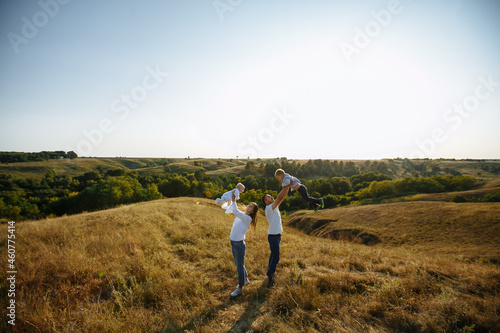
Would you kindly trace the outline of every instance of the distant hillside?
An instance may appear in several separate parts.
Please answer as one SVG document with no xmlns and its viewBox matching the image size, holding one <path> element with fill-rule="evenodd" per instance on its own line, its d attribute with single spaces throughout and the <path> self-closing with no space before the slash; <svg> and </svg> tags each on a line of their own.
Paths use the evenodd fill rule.
<svg viewBox="0 0 500 333">
<path fill-rule="evenodd" d="M 413 160 L 404 159 L 365 161 L 325 160 L 289 160 L 285 158 L 267 159 L 206 159 L 189 157 L 181 159 L 80 158 L 0 164 L 0 220 L 15 220 L 36 219 L 110 208 L 120 205 L 169 197 L 190 196 L 204 198 L 218 197 L 241 181 L 246 187 L 246 191 L 242 196 L 242 202 L 260 201 L 263 193 L 274 193 L 282 187 L 274 175 L 276 169 L 281 168 L 298 177 L 307 188 L 312 196 L 323 197 L 326 209 L 353 204 L 368 204 L 406 200 L 406 196 L 413 195 L 410 200 L 419 200 L 417 194 L 441 193 L 474 190 L 466 194 L 455 193 L 453 197 L 441 196 L 455 202 L 500 202 L 500 188 L 491 185 L 500 178 L 496 175 L 500 162 L 490 161 Z M 289 212 L 307 208 L 305 202 L 297 195 L 289 195 L 283 203 L 282 209 Z M 477 176 L 464 175 L 466 172 Z"/>
<path fill-rule="evenodd" d="M 454 239 L 444 256 L 440 247 L 433 247 L 434 240 L 458 237 L 448 224 L 459 227 L 475 243 L 482 236 L 485 240 L 484 254 L 497 253 L 492 246 L 498 234 L 492 223 L 474 225 L 467 213 L 474 206 L 432 204 L 425 207 L 418 203 L 366 206 L 319 211 L 315 216 L 307 212 L 296 212 L 295 218 L 336 219 L 345 226 L 365 228 L 368 232 L 377 233 L 381 240 L 376 247 L 309 236 L 286 225 L 282 240 L 282 256 L 278 266 L 276 287 L 267 288 L 265 275 L 268 259 L 267 224 L 263 214 L 259 219 L 256 232 L 247 232 L 246 265 L 251 283 L 245 287 L 243 295 L 234 300 L 229 298 L 238 281 L 231 252 L 229 238 L 233 218 L 214 205 L 212 200 L 193 198 L 173 198 L 130 205 L 108 210 L 49 219 L 16 223 L 16 332 L 327 332 L 499 332 L 500 268 L 486 261 L 465 259 L 460 255 L 452 255 Z M 403 244 L 424 245 L 430 248 L 424 252 L 393 246 L 401 239 Z M 0 246 L 6 247 L 7 224 L 0 226 Z M 492 220 L 499 216 L 497 203 L 488 207 Z M 7 304 L 7 290 L 2 286 L 1 303 Z M 2 320 L 0 330 L 7 332 L 13 327 Z M 469 215 L 484 214 L 480 208 L 474 208 Z M 6 269 L 0 271 L 0 279 L 6 282 Z M 369 221 L 380 223 L 368 230 Z M 421 221 L 410 230 L 410 221 Z M 5 319 L 7 310 L 5 305 L 0 312 Z M 464 218 L 464 223 L 454 220 L 453 216 Z M 411 236 L 422 227 L 419 237 Z"/>
<path fill-rule="evenodd" d="M 52 159 L 44 161 L 30 162 L 0 163 L 0 172 L 17 177 L 40 179 L 44 177 L 46 173 L 53 169 L 57 175 L 77 176 L 90 171 L 116 169 L 123 169 L 129 171 L 135 171 L 140 174 L 159 175 L 168 172 L 180 174 L 185 172 L 192 173 L 198 170 L 203 170 L 209 175 L 231 174 L 252 175 L 262 176 L 266 174 L 265 164 L 269 164 L 271 170 L 279 165 L 287 171 L 292 172 L 299 166 L 305 166 L 304 171 L 300 171 L 298 175 L 305 180 L 321 177 L 328 177 L 333 175 L 350 177 L 351 175 L 369 172 L 382 173 L 394 178 L 412 177 L 451 174 L 460 174 L 483 178 L 495 178 L 500 176 L 500 160 L 419 160 L 397 159 L 371 160 L 289 160 L 285 158 L 263 159 L 216 159 L 194 158 L 90 158 Z M 332 163 L 327 166 L 315 162 Z"/>
<path fill-rule="evenodd" d="M 456 197 L 461 196 L 467 201 L 477 201 L 477 198 L 481 198 L 485 195 L 489 193 L 500 193 L 500 178 L 496 178 L 488 181 L 481 187 L 473 190 L 451 192 L 441 193 L 423 194 L 419 194 L 406 197 L 402 199 L 408 201 L 444 201 L 448 202 L 458 198 Z M 394 200 L 384 200 L 388 202 L 395 201 L 400 201 L 401 199 Z"/>
<path fill-rule="evenodd" d="M 197 170 L 203 170 L 209 173 L 217 173 L 218 170 L 225 170 L 235 174 L 245 172 L 245 160 L 198 159 L 152 158 L 77 158 L 73 159 L 53 159 L 44 161 L 28 162 L 4 163 L 0 164 L 0 172 L 6 174 L 23 178 L 29 178 L 40 179 L 44 177 L 46 173 L 53 169 L 57 175 L 77 176 L 89 172 L 99 170 L 122 169 L 128 171 L 135 171 L 141 174 L 162 174 L 169 172 L 181 174 L 184 172 L 192 173 Z"/>
<path fill-rule="evenodd" d="M 95 171 L 101 169 L 105 170 L 112 169 L 134 170 L 147 168 L 149 163 L 156 165 L 155 163 L 160 163 L 161 159 L 138 159 L 116 158 L 77 158 L 73 159 L 58 159 L 34 162 L 20 162 L 16 163 L 0 164 L 0 172 L 22 178 L 27 178 L 42 179 L 46 173 L 52 170 L 59 175 L 66 175 L 71 177 L 81 175 L 87 172 Z"/>
<path fill-rule="evenodd" d="M 374 205 L 341 207 L 334 209 L 321 210 L 316 213 L 309 211 L 297 212 L 289 216 L 287 225 L 302 230 L 308 234 L 326 238 L 347 240 L 370 245 L 378 244 L 416 249 L 427 251 L 452 254 L 472 258 L 487 258 L 500 263 L 500 203 L 461 203 L 416 201 Z"/>
</svg>

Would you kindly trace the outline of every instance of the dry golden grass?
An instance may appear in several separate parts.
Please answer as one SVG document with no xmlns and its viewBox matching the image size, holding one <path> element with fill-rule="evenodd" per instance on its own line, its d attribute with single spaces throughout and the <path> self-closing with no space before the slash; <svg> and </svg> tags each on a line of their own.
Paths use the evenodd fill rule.
<svg viewBox="0 0 500 333">
<path fill-rule="evenodd" d="M 460 258 L 428 253 L 424 254 L 402 248 L 384 247 L 383 243 L 374 247 L 313 237 L 286 227 L 282 240 L 282 256 L 277 273 L 277 285 L 269 289 L 264 283 L 269 251 L 266 234 L 267 224 L 262 213 L 255 233 L 248 231 L 246 264 L 251 282 L 238 299 L 230 300 L 229 294 L 237 284 L 237 276 L 232 257 L 229 240 L 233 216 L 226 215 L 209 200 L 190 198 L 177 198 L 131 205 L 105 211 L 16 224 L 18 282 L 16 332 L 249 332 L 423 332 L 500 332 L 500 270 L 498 266 L 485 262 L 473 262 Z M 6 245 L 6 226 L 2 224 L 0 244 Z"/>
<path fill-rule="evenodd" d="M 303 230 L 309 234 L 329 238 L 348 237 L 349 233 L 354 236 L 351 240 L 367 243 L 379 243 L 384 246 L 388 245 L 423 251 L 444 253 L 471 258 L 484 258 L 500 262 L 500 203 L 467 203 L 429 202 L 404 202 L 374 205 L 344 207 L 326 210 L 321 210 L 316 213 L 309 211 L 303 211 L 295 213 L 289 216 L 288 224 Z"/>
</svg>

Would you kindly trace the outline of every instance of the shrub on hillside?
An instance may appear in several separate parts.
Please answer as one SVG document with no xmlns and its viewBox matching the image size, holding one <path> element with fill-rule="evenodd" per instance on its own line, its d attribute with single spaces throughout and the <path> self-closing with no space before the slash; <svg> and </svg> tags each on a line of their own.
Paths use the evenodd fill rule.
<svg viewBox="0 0 500 333">
<path fill-rule="evenodd" d="M 486 194 L 483 198 L 483 201 L 488 202 L 500 202 L 500 190 L 498 190 L 498 191 Z"/>
<path fill-rule="evenodd" d="M 453 196 L 450 200 L 451 202 L 460 203 L 468 202 L 468 201 L 466 197 L 462 195 L 457 195 Z"/>
</svg>

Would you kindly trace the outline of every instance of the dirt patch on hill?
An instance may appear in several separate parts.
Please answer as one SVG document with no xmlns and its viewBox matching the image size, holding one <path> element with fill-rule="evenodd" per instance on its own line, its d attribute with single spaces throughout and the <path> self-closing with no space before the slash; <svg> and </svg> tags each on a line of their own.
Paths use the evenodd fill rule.
<svg viewBox="0 0 500 333">
<path fill-rule="evenodd" d="M 288 224 L 290 226 L 303 231 L 310 235 L 337 240 L 342 240 L 367 245 L 375 245 L 381 242 L 380 238 L 376 235 L 360 227 L 352 228 L 331 229 L 331 225 L 339 220 L 325 219 L 314 219 L 310 218 L 305 215 L 303 215 L 296 218 L 291 219 Z M 327 230 L 326 226 L 330 226 Z"/>
</svg>

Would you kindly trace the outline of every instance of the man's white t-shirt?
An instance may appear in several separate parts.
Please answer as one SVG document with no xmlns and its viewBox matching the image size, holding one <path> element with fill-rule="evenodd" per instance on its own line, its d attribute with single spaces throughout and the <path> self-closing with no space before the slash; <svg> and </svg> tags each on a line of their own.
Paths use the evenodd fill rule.
<svg viewBox="0 0 500 333">
<path fill-rule="evenodd" d="M 272 208 L 272 204 L 266 206 L 265 212 L 266 218 L 268 222 L 269 225 L 268 234 L 273 235 L 279 234 L 283 232 L 282 223 L 281 217 L 279 209 L 279 206 L 277 207 L 273 210 Z"/>
</svg>

